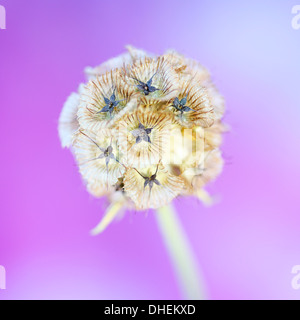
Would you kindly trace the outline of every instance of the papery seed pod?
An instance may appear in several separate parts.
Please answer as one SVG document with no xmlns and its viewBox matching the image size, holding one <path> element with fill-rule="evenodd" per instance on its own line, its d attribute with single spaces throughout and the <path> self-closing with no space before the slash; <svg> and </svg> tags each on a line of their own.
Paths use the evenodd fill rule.
<svg viewBox="0 0 300 320">
<path fill-rule="evenodd" d="M 63 148 L 71 146 L 72 142 L 73 136 L 78 129 L 79 125 L 77 117 L 77 114 L 80 102 L 80 94 L 83 90 L 83 85 L 79 85 L 79 93 L 73 93 L 69 96 L 64 105 L 58 121 L 58 129 L 59 135 L 61 142 Z"/>
<path fill-rule="evenodd" d="M 117 183 L 119 178 L 123 176 L 125 169 L 120 160 L 120 153 L 116 139 L 116 132 L 112 129 L 105 129 L 96 132 L 88 131 L 79 131 L 74 138 L 73 146 L 77 162 L 79 166 L 81 175 L 88 185 L 89 190 L 93 190 L 93 193 L 99 196 L 108 192 L 110 187 Z"/>
<path fill-rule="evenodd" d="M 173 50 L 169 50 L 163 55 L 173 67 L 179 75 L 181 80 L 188 82 L 193 79 L 197 82 L 199 86 L 205 87 L 210 100 L 215 112 L 215 119 L 220 120 L 223 116 L 225 111 L 224 100 L 223 96 L 219 93 L 214 84 L 212 83 L 210 74 L 208 70 L 204 67 L 197 61 L 186 57 L 180 54 Z"/>
<path fill-rule="evenodd" d="M 124 162 L 126 166 L 131 166 L 139 168 L 157 164 L 164 156 L 166 151 L 169 138 L 169 129 L 171 125 L 171 119 L 168 113 L 162 113 L 151 111 L 145 112 L 137 111 L 133 113 L 125 116 L 120 121 L 117 128 L 118 132 L 118 139 L 121 152 L 124 154 Z"/>
<path fill-rule="evenodd" d="M 200 126 L 204 128 L 210 127 L 214 122 L 215 118 L 214 109 L 212 105 L 206 89 L 198 84 L 198 83 L 195 79 L 181 81 L 180 92 L 174 99 L 170 101 L 169 108 L 173 112 L 175 120 L 182 126 L 187 128 L 191 128 L 195 126 Z"/>
<path fill-rule="evenodd" d="M 102 75 L 115 69 L 122 68 L 124 65 L 132 62 L 131 56 L 129 52 L 125 52 L 116 57 L 110 59 L 104 63 L 98 66 L 94 67 L 86 67 L 85 70 L 85 74 L 88 81 L 93 80 L 94 80 Z"/>
<path fill-rule="evenodd" d="M 114 70 L 103 75 L 89 82 L 81 95 L 81 99 L 78 112 L 78 120 L 81 128 L 94 131 L 100 129 L 112 127 L 118 119 L 120 119 L 124 114 L 132 112 L 133 110 L 137 108 L 137 102 L 134 96 L 135 90 L 122 81 L 119 70 Z"/>
<path fill-rule="evenodd" d="M 218 91 L 215 86 L 211 81 L 206 81 L 201 84 L 206 88 L 206 89 L 211 102 L 212 107 L 213 105 L 215 115 L 215 119 L 216 121 L 220 121 L 224 115 L 225 111 L 225 101 L 223 97 Z"/>
<path fill-rule="evenodd" d="M 160 58 L 147 58 L 139 60 L 131 65 L 127 66 L 124 71 L 124 81 L 131 85 L 139 95 L 139 96 L 151 101 L 151 100 L 166 101 L 175 97 L 178 91 L 178 75 L 167 60 L 159 57 Z"/>
<path fill-rule="evenodd" d="M 134 168 L 128 170 L 125 175 L 124 180 L 124 189 L 126 193 L 134 202 L 138 210 L 143 210 L 148 208 L 152 208 L 154 209 L 163 206 L 171 201 L 183 191 L 184 187 L 184 182 L 182 178 L 174 176 L 167 171 L 161 163 L 156 166 L 151 166 L 142 170 L 138 170 Z"/>
<path fill-rule="evenodd" d="M 113 70 L 114 69 L 121 68 L 125 65 L 133 63 L 138 60 L 147 57 L 153 57 L 153 54 L 152 54 L 140 49 L 138 49 L 132 46 L 125 46 L 128 51 L 128 52 L 123 53 L 116 57 L 112 58 L 98 66 L 93 68 L 94 67 L 89 67 L 85 68 L 85 73 L 88 80 L 93 80 L 109 71 Z"/>
<path fill-rule="evenodd" d="M 151 53 L 141 49 L 139 49 L 133 46 L 129 45 L 127 45 L 126 48 L 131 57 L 131 62 L 134 63 L 139 60 L 146 58 L 154 58 L 155 56 L 155 55 Z"/>
<path fill-rule="evenodd" d="M 205 151 L 214 150 L 212 149 L 217 149 L 221 146 L 223 139 L 223 134 L 228 130 L 226 126 L 220 121 L 216 121 L 211 127 L 207 128 L 204 130 L 198 130 L 197 133 L 197 139 L 202 140 L 204 140 L 204 145 Z"/>
<path fill-rule="evenodd" d="M 199 84 L 201 84 L 205 81 L 209 80 L 210 78 L 210 74 L 207 69 L 203 66 L 197 61 L 189 58 L 187 58 L 183 55 L 180 54 L 174 50 L 168 50 L 163 56 L 172 66 L 179 75 L 181 79 L 186 79 L 192 78 L 196 75 L 199 82 Z"/>
<path fill-rule="evenodd" d="M 186 190 L 187 188 L 189 194 L 195 194 L 210 182 L 214 181 L 217 177 L 222 171 L 224 163 L 220 150 L 216 149 L 205 152 L 202 163 L 201 163 L 195 168 L 191 168 L 185 171 L 181 176 L 185 180 L 186 186 Z"/>
</svg>

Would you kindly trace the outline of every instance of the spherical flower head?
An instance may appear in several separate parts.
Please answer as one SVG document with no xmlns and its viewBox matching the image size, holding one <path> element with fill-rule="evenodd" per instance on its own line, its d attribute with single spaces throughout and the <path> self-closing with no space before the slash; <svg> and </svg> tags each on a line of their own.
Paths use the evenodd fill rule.
<svg viewBox="0 0 300 320">
<path fill-rule="evenodd" d="M 119 207 L 129 207 L 138 210 L 157 209 L 169 203 L 180 196 L 195 196 L 200 197 L 206 185 L 217 178 L 223 167 L 223 158 L 220 150 L 223 134 L 226 128 L 222 121 L 224 110 L 224 100 L 212 82 L 209 72 L 197 61 L 186 57 L 174 51 L 169 51 L 161 56 L 155 56 L 133 47 L 129 47 L 127 52 L 94 68 L 87 68 L 88 83 L 80 88 L 79 92 L 71 95 L 65 104 L 59 120 L 59 134 L 63 146 L 72 147 L 79 169 L 88 191 L 95 197 L 107 196 L 111 203 L 117 203 Z"/>
</svg>

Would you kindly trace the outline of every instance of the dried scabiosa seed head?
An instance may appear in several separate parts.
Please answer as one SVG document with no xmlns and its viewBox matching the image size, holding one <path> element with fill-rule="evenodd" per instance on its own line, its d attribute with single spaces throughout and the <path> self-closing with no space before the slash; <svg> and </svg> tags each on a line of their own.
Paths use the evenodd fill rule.
<svg viewBox="0 0 300 320">
<path fill-rule="evenodd" d="M 86 68 L 88 83 L 80 86 L 78 93 L 73 93 L 64 105 L 59 121 L 59 133 L 63 147 L 71 147 L 88 191 L 96 197 L 106 195 L 112 204 L 116 203 L 120 206 L 144 210 L 150 208 L 158 208 L 169 203 L 178 196 L 193 196 L 202 197 L 206 184 L 215 179 L 222 171 L 223 161 L 220 149 L 223 134 L 226 128 L 222 122 L 224 111 L 224 100 L 212 82 L 208 71 L 198 62 L 173 51 L 169 51 L 160 57 L 135 48 L 128 46 L 129 51 L 94 68 Z"/>
</svg>

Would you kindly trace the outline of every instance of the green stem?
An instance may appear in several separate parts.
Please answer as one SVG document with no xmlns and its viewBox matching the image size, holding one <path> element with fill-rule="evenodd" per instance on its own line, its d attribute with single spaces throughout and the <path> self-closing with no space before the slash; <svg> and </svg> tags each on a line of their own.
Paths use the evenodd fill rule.
<svg viewBox="0 0 300 320">
<path fill-rule="evenodd" d="M 173 265 L 177 277 L 178 283 L 185 299 L 192 300 L 202 300 L 206 297 L 203 280 L 200 275 L 200 271 L 197 265 L 195 257 L 191 248 L 187 237 L 172 205 L 170 205 L 159 209 L 156 215 L 158 224 Z"/>
<path fill-rule="evenodd" d="M 123 204 L 122 200 L 118 202 L 112 203 L 108 208 L 103 218 L 97 226 L 91 231 L 91 235 L 95 236 L 103 232 L 107 227 L 115 218 L 122 208 Z"/>
</svg>

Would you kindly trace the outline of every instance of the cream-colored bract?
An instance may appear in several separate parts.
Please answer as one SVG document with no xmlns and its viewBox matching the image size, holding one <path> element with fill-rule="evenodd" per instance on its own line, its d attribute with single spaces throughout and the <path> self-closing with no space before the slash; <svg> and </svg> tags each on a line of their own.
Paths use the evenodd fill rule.
<svg viewBox="0 0 300 320">
<path fill-rule="evenodd" d="M 59 118 L 58 125 L 58 129 L 59 135 L 61 142 L 63 148 L 71 146 L 74 133 L 79 129 L 79 125 L 77 117 L 77 114 L 80 102 L 80 94 L 82 93 L 84 85 L 82 84 L 78 88 L 79 93 L 72 93 L 67 99 L 64 105 Z"/>
<path fill-rule="evenodd" d="M 140 172 L 134 169 L 130 169 L 126 172 L 124 180 L 124 189 L 126 193 L 134 202 L 138 210 L 144 210 L 149 208 L 156 209 L 169 203 L 183 191 L 184 187 L 184 181 L 181 177 L 177 177 L 171 174 L 160 164 L 157 166 L 151 166 L 142 170 Z M 146 179 L 152 177 L 157 172 L 154 183 L 150 185 L 150 182 L 145 184 Z"/>
<path fill-rule="evenodd" d="M 124 81 L 134 87 L 139 96 L 147 100 L 152 101 L 167 101 L 171 99 L 176 97 L 179 92 L 179 79 L 178 75 L 171 65 L 168 60 L 162 57 L 154 58 L 149 58 L 147 57 L 137 61 L 131 65 L 126 66 L 124 69 Z M 155 88 L 155 91 L 151 92 L 147 95 L 138 87 L 142 83 L 146 84 L 151 80 L 151 87 Z"/>
<path fill-rule="evenodd" d="M 157 164 L 160 160 L 164 158 L 165 153 L 167 150 L 167 144 L 169 141 L 169 135 L 171 123 L 170 115 L 163 113 L 159 113 L 150 111 L 146 112 L 139 112 L 137 111 L 122 118 L 118 125 L 118 138 L 120 150 L 124 156 L 123 162 L 127 167 L 143 168 L 148 166 Z M 148 129 L 149 134 L 146 133 Z"/>
<path fill-rule="evenodd" d="M 101 232 L 115 217 L 119 209 L 129 207 L 137 210 L 156 209 L 168 204 L 175 198 L 182 196 L 196 196 L 209 204 L 209 197 L 203 188 L 221 173 L 223 166 L 223 158 L 219 148 L 222 142 L 222 136 L 226 128 L 222 121 L 225 109 L 223 98 L 214 85 L 209 72 L 197 61 L 171 50 L 159 57 L 128 45 L 126 52 L 94 68 L 89 67 L 85 70 L 88 81 L 78 92 L 71 94 L 64 106 L 59 121 L 59 135 L 63 147 L 71 147 L 87 189 L 95 197 L 107 196 L 111 204 L 108 215 L 93 233 Z"/>
<path fill-rule="evenodd" d="M 180 94 L 178 96 L 178 100 L 181 101 L 186 99 L 185 105 L 192 110 L 189 112 L 185 112 L 178 110 L 174 107 L 174 102 L 170 107 L 174 115 L 175 120 L 183 127 L 188 128 L 196 127 L 209 128 L 215 122 L 215 117 L 214 108 L 212 104 L 206 88 L 200 85 L 196 78 L 192 78 L 188 80 L 185 77 L 184 80 L 181 80 Z"/>
<path fill-rule="evenodd" d="M 121 68 L 125 65 L 127 65 L 135 62 L 146 57 L 154 57 L 154 55 L 143 50 L 128 45 L 129 46 L 126 46 L 128 52 L 123 53 L 116 57 L 112 58 L 98 66 L 94 68 L 92 67 L 86 67 L 85 69 L 85 73 L 88 80 L 92 80 L 97 78 L 99 76 L 105 74 L 105 73 L 117 68 Z"/>
<path fill-rule="evenodd" d="M 78 120 L 81 128 L 88 130 L 96 131 L 105 128 L 109 128 L 113 127 L 117 120 L 118 120 L 124 115 L 131 112 L 137 108 L 137 101 L 136 101 L 134 88 L 131 87 L 122 80 L 119 69 L 115 69 L 100 76 L 95 79 L 89 81 L 89 82 L 84 89 L 80 97 L 80 102 L 78 112 Z M 106 99 L 110 100 L 112 96 L 114 96 L 116 105 L 111 107 L 111 111 L 105 112 L 102 110 L 107 106 Z"/>
<path fill-rule="evenodd" d="M 96 132 L 92 131 L 78 131 L 73 142 L 73 146 L 76 158 L 78 164 L 83 178 L 86 182 L 90 190 L 99 190 L 93 192 L 99 195 L 102 192 L 107 193 L 109 188 L 117 183 L 118 179 L 122 177 L 125 171 L 125 167 L 120 162 L 119 157 L 120 159 L 119 151 L 116 139 L 116 131 L 113 129 L 104 129 Z"/>
</svg>

